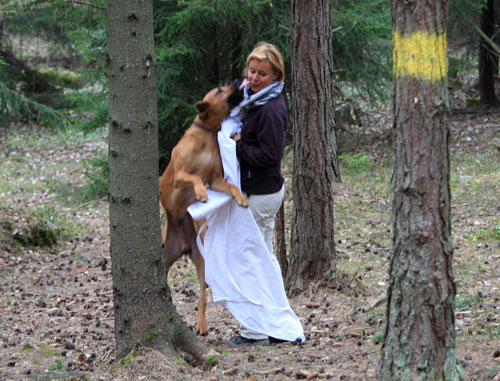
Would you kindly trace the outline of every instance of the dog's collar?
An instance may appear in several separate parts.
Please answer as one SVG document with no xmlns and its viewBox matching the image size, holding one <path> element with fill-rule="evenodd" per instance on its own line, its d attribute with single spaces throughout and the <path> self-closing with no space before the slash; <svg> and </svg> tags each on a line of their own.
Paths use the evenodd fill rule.
<svg viewBox="0 0 500 381">
<path fill-rule="evenodd" d="M 195 121 L 193 121 L 193 125 L 201 129 L 215 133 L 219 132 L 217 131 L 219 130 L 215 130 L 211 128 L 204 126 Z"/>
</svg>

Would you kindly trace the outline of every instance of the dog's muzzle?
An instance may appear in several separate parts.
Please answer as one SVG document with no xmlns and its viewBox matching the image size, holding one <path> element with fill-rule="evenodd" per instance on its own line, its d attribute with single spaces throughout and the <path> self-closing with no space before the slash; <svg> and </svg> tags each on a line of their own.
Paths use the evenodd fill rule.
<svg viewBox="0 0 500 381">
<path fill-rule="evenodd" d="M 232 87 L 233 89 L 228 99 L 228 103 L 231 108 L 233 108 L 239 104 L 243 99 L 243 89 L 239 89 L 241 83 L 239 79 L 235 79 L 232 83 Z"/>
</svg>

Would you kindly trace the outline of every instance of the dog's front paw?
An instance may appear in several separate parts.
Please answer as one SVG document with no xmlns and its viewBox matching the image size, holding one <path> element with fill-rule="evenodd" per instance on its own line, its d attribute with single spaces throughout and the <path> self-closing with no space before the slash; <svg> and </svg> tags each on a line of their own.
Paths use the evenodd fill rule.
<svg viewBox="0 0 500 381">
<path fill-rule="evenodd" d="M 204 203 L 206 203 L 208 200 L 208 194 L 205 188 L 203 187 L 202 189 L 198 189 L 195 193 L 195 197 L 197 201 Z"/>
<path fill-rule="evenodd" d="M 247 198 L 242 196 L 236 199 L 238 205 L 247 208 L 249 206 L 249 202 Z"/>
<path fill-rule="evenodd" d="M 200 196 L 195 198 L 197 199 L 196 200 L 200 202 L 205 203 L 208 201 L 208 196 Z"/>
</svg>

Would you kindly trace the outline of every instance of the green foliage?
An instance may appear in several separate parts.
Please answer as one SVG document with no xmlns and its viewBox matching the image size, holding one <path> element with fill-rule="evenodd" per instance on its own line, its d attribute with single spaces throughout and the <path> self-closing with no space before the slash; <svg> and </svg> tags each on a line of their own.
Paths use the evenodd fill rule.
<svg viewBox="0 0 500 381">
<path fill-rule="evenodd" d="M 96 200 L 100 200 L 106 197 L 109 193 L 109 177 L 108 158 L 106 154 L 97 154 L 96 156 L 83 160 L 83 173 L 85 177 L 85 183 L 78 187 L 74 187 L 64 182 L 57 180 L 47 183 L 47 187 L 51 188 L 54 192 L 58 194 L 58 199 L 71 206 L 86 204 Z"/>
<path fill-rule="evenodd" d="M 56 362 L 55 363 L 50 365 L 49 368 L 50 371 L 54 371 L 61 370 L 63 369 L 63 365 L 62 360 L 56 360 Z"/>
<path fill-rule="evenodd" d="M 104 198 L 109 194 L 109 174 L 108 159 L 107 155 L 101 154 L 88 159 L 86 163 L 86 168 L 84 173 L 87 179 L 87 183 L 80 191 L 83 201 L 87 201 Z"/>
<path fill-rule="evenodd" d="M 336 0 L 332 8 L 333 56 L 337 80 L 341 82 L 339 86 L 346 92 L 350 86 L 355 94 L 369 100 L 385 100 L 388 93 L 387 86 L 390 82 L 392 73 L 392 56 L 391 41 L 392 29 L 390 7 L 387 1 L 381 0 Z"/>
<path fill-rule="evenodd" d="M 462 310 L 466 308 L 468 308 L 472 301 L 470 296 L 468 295 L 460 295 L 456 297 L 455 302 L 455 308 L 458 310 Z"/>
<path fill-rule="evenodd" d="M 207 371 L 219 364 L 219 361 L 216 356 L 210 355 L 208 356 L 207 356 L 203 364 L 203 369 Z"/>
<path fill-rule="evenodd" d="M 157 336 L 158 338 L 158 332 L 154 331 L 149 333 L 148 332 L 145 336 L 145 339 L 148 340 L 152 340 L 156 338 Z"/>
<path fill-rule="evenodd" d="M 53 357 L 60 356 L 60 351 L 52 347 L 47 346 L 47 345 L 42 343 L 42 344 L 39 345 L 40 350 L 40 354 L 44 357 Z"/>
<path fill-rule="evenodd" d="M 44 205 L 37 208 L 32 212 L 32 216 L 37 220 L 43 223 L 46 227 L 48 229 L 54 232 L 59 236 L 60 235 L 64 238 L 70 238 L 75 235 L 81 231 L 81 227 L 74 221 L 68 219 L 62 212 L 58 210 L 53 206 L 48 205 Z"/>
<path fill-rule="evenodd" d="M 482 10 L 486 6 L 487 0 L 449 0 L 448 5 L 448 9 L 449 15 L 448 20 L 454 22 L 449 24 L 450 28 L 453 33 L 460 30 L 456 28 L 462 28 L 464 24 L 460 25 L 453 25 L 457 18 L 468 22 L 473 20 Z"/>
<path fill-rule="evenodd" d="M 461 86 L 460 77 L 472 74 L 477 76 L 477 66 L 478 48 L 477 43 L 479 35 L 474 31 L 478 26 L 479 15 L 486 4 L 486 0 L 449 0 L 448 5 L 447 32 L 449 49 L 449 85 L 453 88 Z"/>
<path fill-rule="evenodd" d="M 73 51 L 78 52 L 79 60 L 83 66 L 76 69 L 80 82 L 84 84 L 83 88 L 67 92 L 68 97 L 75 103 L 74 113 L 88 116 L 78 126 L 86 133 L 107 125 L 109 113 L 107 79 L 105 75 L 107 48 L 106 42 L 105 13 L 99 8 L 79 7 L 64 7 L 67 23 L 67 35 L 71 42 Z M 104 1 L 100 0 L 92 3 L 98 7 L 104 7 Z"/>
<path fill-rule="evenodd" d="M 372 342 L 375 344 L 377 344 L 381 343 L 384 339 L 384 332 L 382 331 L 378 332 L 376 334 L 371 337 Z"/>
<path fill-rule="evenodd" d="M 176 356 L 174 357 L 173 358 L 173 362 L 177 364 L 183 365 L 186 364 L 186 361 L 180 357 Z"/>
<path fill-rule="evenodd" d="M 35 349 L 32 344 L 27 343 L 25 344 L 24 344 L 20 352 L 21 353 L 32 353 Z"/>
<path fill-rule="evenodd" d="M 4 84 L 0 82 L 0 125 L 6 127 L 10 118 L 15 117 L 35 122 L 40 125 L 55 127 L 65 127 L 71 119 L 59 112 L 42 104 L 30 99 L 18 92 L 8 89 Z"/>
<path fill-rule="evenodd" d="M 133 350 L 130 355 L 125 357 L 120 360 L 120 363 L 122 366 L 125 365 L 133 359 L 139 356 L 139 353 L 135 350 Z"/>
<path fill-rule="evenodd" d="M 374 166 L 370 157 L 364 152 L 360 152 L 353 154 L 344 154 L 339 156 L 343 170 L 347 171 L 354 174 L 360 173 L 372 170 Z"/>
<path fill-rule="evenodd" d="M 73 108 L 76 101 L 81 108 L 76 112 L 92 112 L 96 102 L 95 91 L 86 91 L 87 99 L 82 102 L 82 97 L 68 97 L 62 89 L 77 89 L 85 83 L 96 84 L 95 78 L 103 78 L 105 44 L 104 11 L 104 0 L 93 1 L 90 6 L 83 6 L 62 0 L 46 0 L 42 1 L 28 0 L 19 1 L 9 0 L 0 4 L 3 26 L 3 38 L 0 45 L 7 54 L 12 51 L 14 59 L 22 64 L 12 64 L 12 60 L 0 71 L 0 86 L 7 90 L 16 91 L 3 99 L 7 106 L 1 108 L 3 125 L 7 126 L 8 120 L 14 117 L 32 120 L 41 125 L 53 124 L 49 119 L 53 119 L 51 109 Z M 18 92 L 31 74 L 34 73 L 53 87 L 50 92 L 32 92 L 22 94 Z M 18 102 L 12 104 L 13 95 L 17 92 L 15 100 L 29 97 L 30 105 L 20 110 Z M 50 62 L 54 62 L 58 67 L 71 65 L 70 69 L 79 73 L 75 76 L 68 71 L 54 70 Z M 78 68 L 81 62 L 90 66 Z M 39 48 L 32 51 L 28 46 L 35 46 Z M 51 107 L 40 108 L 39 103 Z M 63 121 L 67 123 L 71 119 L 67 118 Z M 24 67 L 30 68 L 25 72 Z M 50 118 L 45 117 L 49 114 Z"/>
</svg>

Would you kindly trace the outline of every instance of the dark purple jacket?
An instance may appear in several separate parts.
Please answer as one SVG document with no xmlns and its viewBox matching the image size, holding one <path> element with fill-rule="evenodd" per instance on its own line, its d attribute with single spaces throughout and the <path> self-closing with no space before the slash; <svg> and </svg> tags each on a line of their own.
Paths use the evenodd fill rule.
<svg viewBox="0 0 500 381">
<path fill-rule="evenodd" d="M 284 180 L 280 168 L 284 149 L 287 124 L 287 114 L 283 96 L 279 95 L 262 106 L 258 106 L 243 113 L 240 119 L 243 123 L 240 140 L 236 144 L 236 151 L 240 163 L 241 179 L 241 190 L 250 195 L 255 194 L 260 195 L 278 192 L 282 187 Z"/>
</svg>

